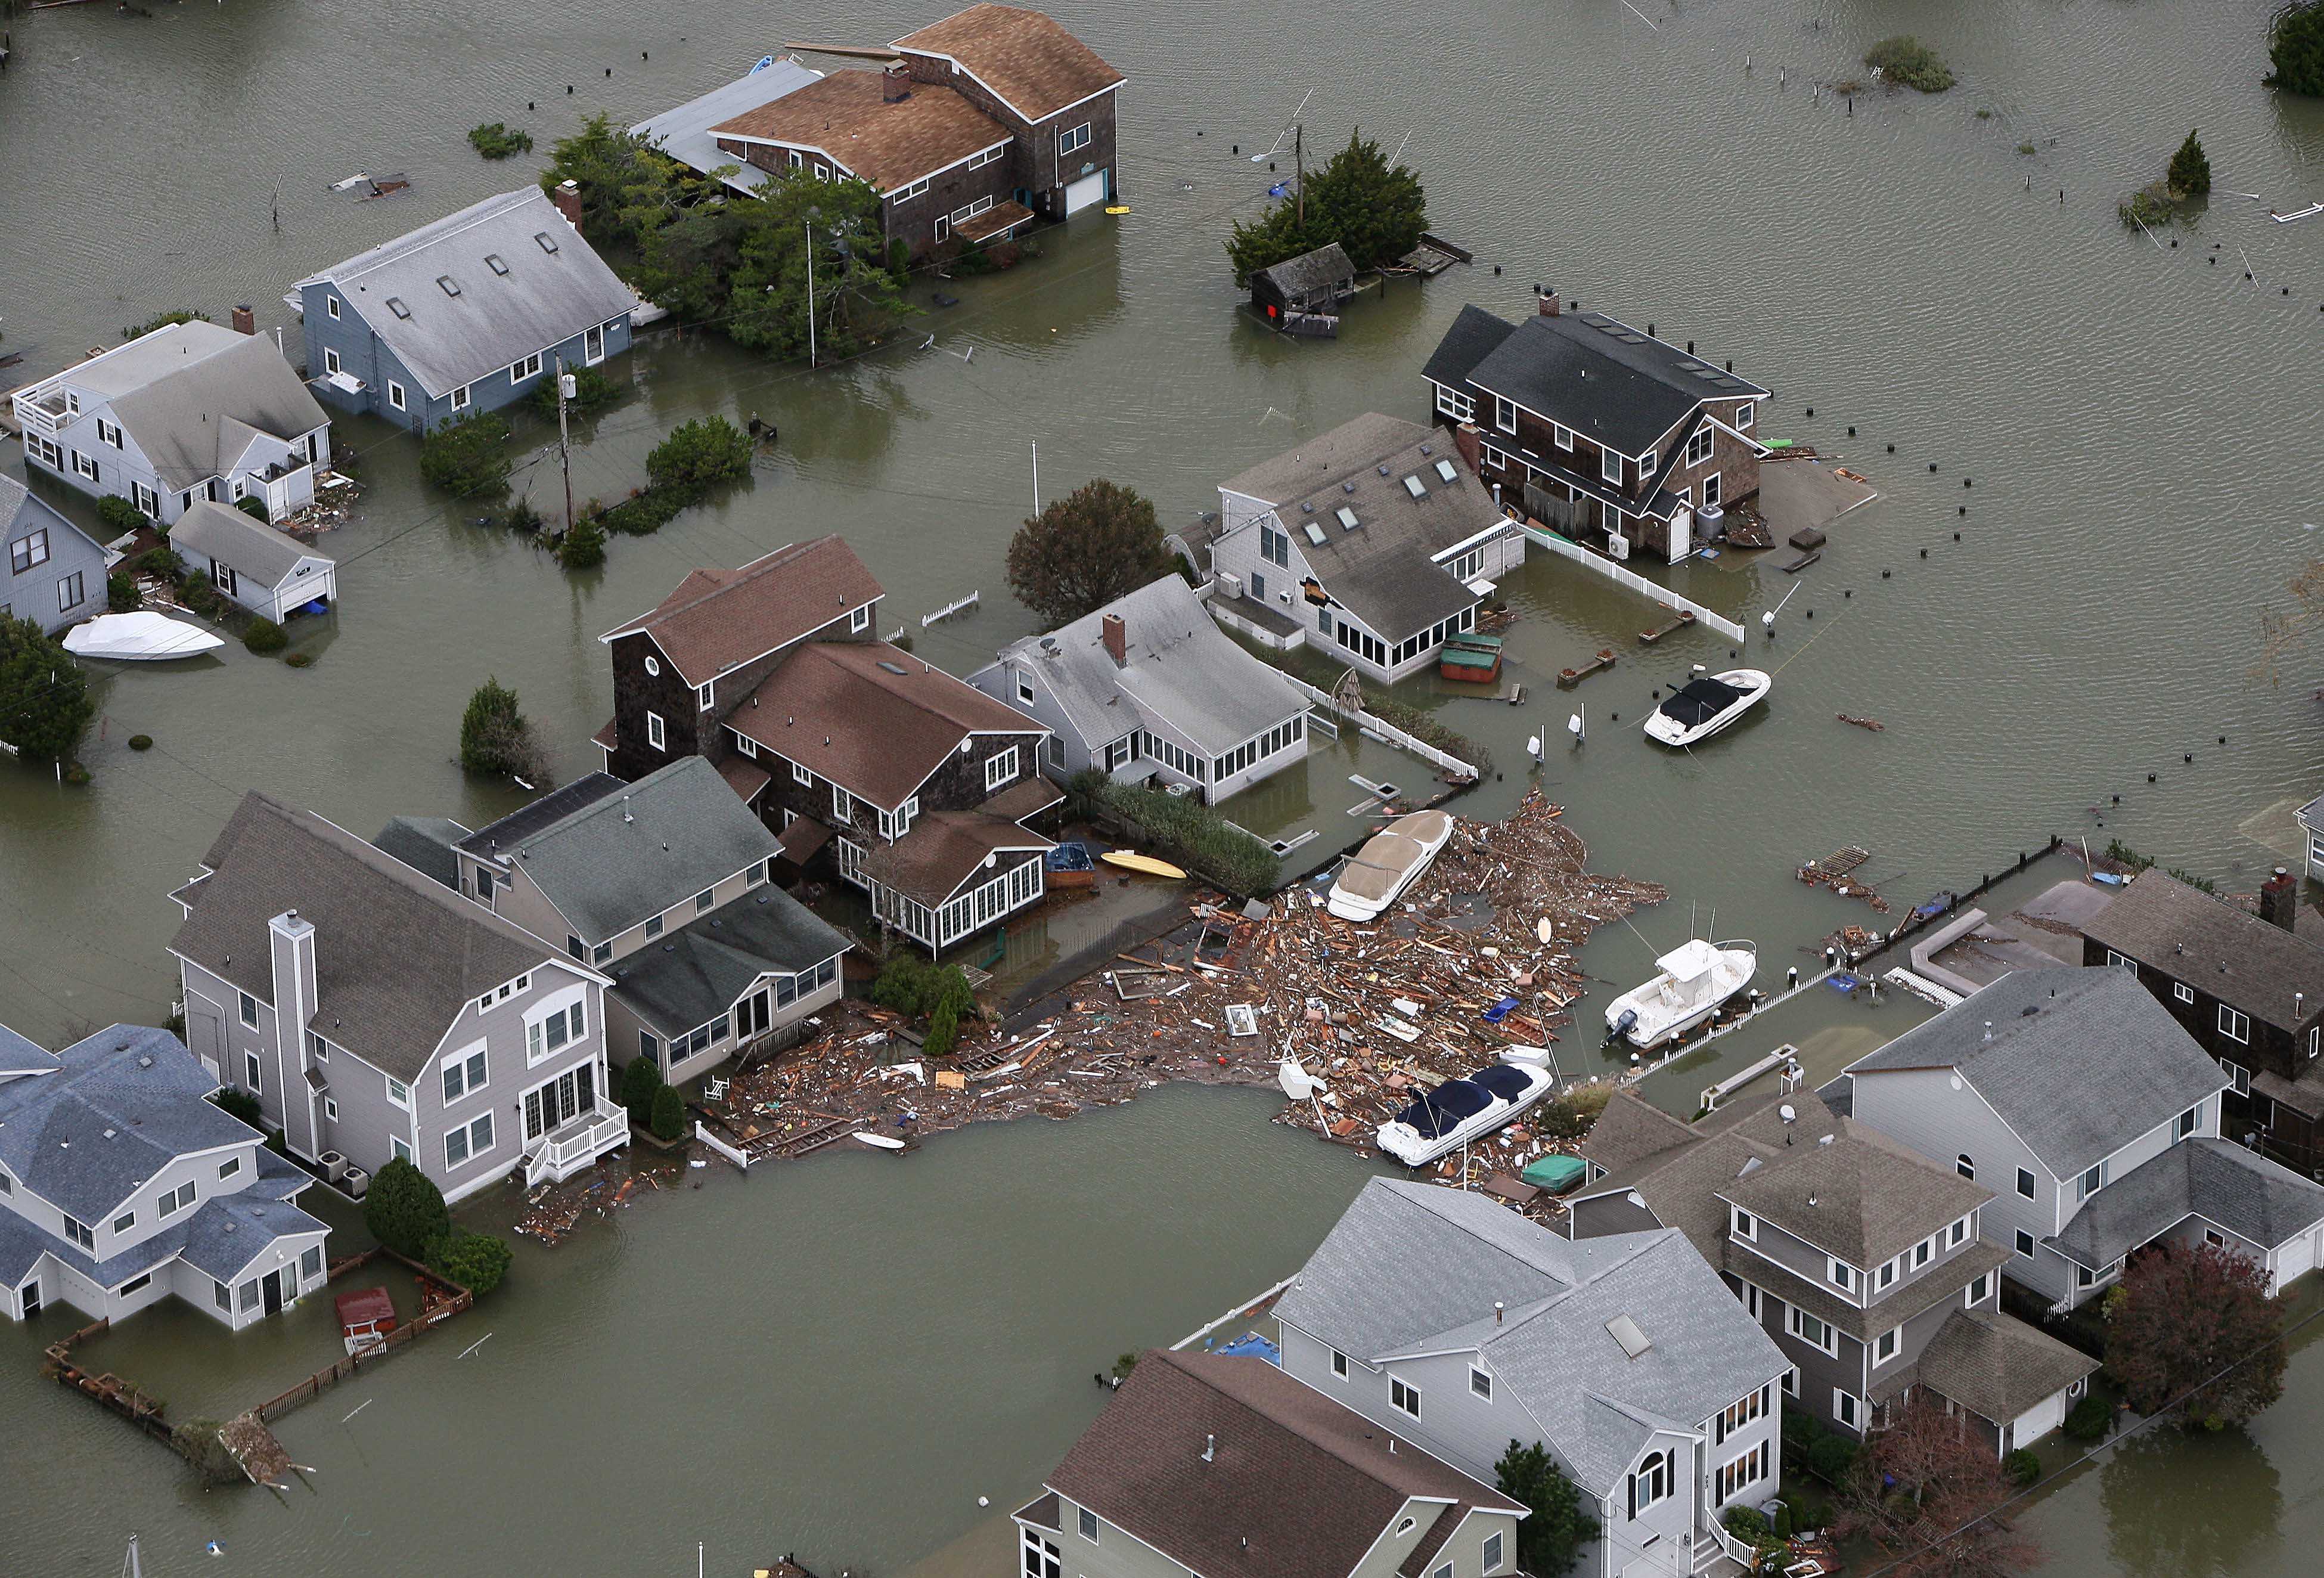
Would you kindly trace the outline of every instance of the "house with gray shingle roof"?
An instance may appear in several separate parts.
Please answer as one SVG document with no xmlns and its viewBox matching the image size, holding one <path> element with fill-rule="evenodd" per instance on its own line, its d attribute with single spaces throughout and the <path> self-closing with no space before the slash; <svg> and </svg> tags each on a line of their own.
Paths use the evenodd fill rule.
<svg viewBox="0 0 2324 1578">
<path fill-rule="evenodd" d="M 2230 1080 L 2127 970 L 2087 967 L 2015 972 L 1849 1066 L 1846 1072 L 1853 1118 L 1995 1191 L 1978 1219 L 1982 1235 L 2004 1250 L 2003 1274 L 2068 1309 L 2104 1292 L 2139 1249 L 2163 1239 L 2229 1247 L 2264 1264 L 2272 1291 L 2316 1268 L 2324 1253 L 2324 1188 L 2220 1138 L 2221 1101 Z"/>
<path fill-rule="evenodd" d="M 309 385 L 320 398 L 344 409 L 364 411 L 421 433 L 444 421 L 530 397 L 558 369 L 593 366 L 628 349 L 638 299 L 581 235 L 577 189 L 567 193 L 570 215 L 536 186 L 489 198 L 300 280 L 284 300 L 302 313 Z"/>
<path fill-rule="evenodd" d="M 105 612 L 108 555 L 99 544 L 69 520 L 13 478 L 0 475 L 0 617 L 27 620 L 51 634 L 82 619 Z"/>
<path fill-rule="evenodd" d="M 1183 578 L 1172 573 L 1046 635 L 1026 638 L 1000 651 L 997 662 L 970 676 L 967 683 L 1054 731 L 1042 769 L 1058 780 L 1094 769 L 1124 780 L 1187 786 L 1205 803 L 1214 804 L 1305 758 L 1307 698 L 1282 675 L 1241 649 L 1217 625 Z"/>
<path fill-rule="evenodd" d="M 629 1140 L 627 1118 L 608 1093 L 604 1045 L 606 975 L 411 865 L 315 815 L 253 790 L 202 858 L 200 873 L 171 895 L 185 914 L 170 946 L 180 965 L 189 1049 L 211 1075 L 254 1096 L 292 1154 L 327 1169 L 335 1160 L 373 1174 L 395 1157 L 413 1161 L 453 1201 L 514 1175 L 530 1183 L 569 1177 Z"/>
<path fill-rule="evenodd" d="M 1221 524 L 1209 553 L 1220 586 L 1209 606 L 1215 617 L 1272 647 L 1311 645 L 1379 681 L 1393 682 L 1429 667 L 1449 637 L 1474 628 L 1477 614 L 1499 578 L 1522 565 L 1527 540 L 1450 438 L 1415 423 L 1375 413 L 1360 416 L 1220 484 Z"/>
<path fill-rule="evenodd" d="M 1044 1481 L 1044 1494 L 1014 1513 L 1027 1578 L 1060 1578 L 1068 1566 L 1084 1578 L 1145 1578 L 1168 1570 L 1214 1578 L 1513 1578 L 1517 1572 L 1517 1530 L 1526 1507 L 1403 1438 L 1258 1357 L 1154 1350 L 1144 1354 L 1117 1394 Z"/>
<path fill-rule="evenodd" d="M 453 844 L 456 890 L 612 977 L 606 996 L 607 1045 L 615 1059 L 646 1056 L 675 1084 L 731 1057 L 785 1045 L 809 1017 L 841 996 L 839 960 L 851 942 L 771 882 L 781 844 L 706 758 L 688 754 L 630 784 L 599 772 L 560 789 Z"/>
<path fill-rule="evenodd" d="M 172 1294 L 233 1328 L 261 1321 L 326 1283 L 327 1225 L 294 1204 L 312 1177 L 264 1149 L 263 1135 L 209 1102 L 220 1082 L 166 1030 L 115 1025 L 51 1055 L 0 1029 L 0 1311 L 22 1320 L 64 1302 L 96 1318 L 116 1320 Z"/>
<path fill-rule="evenodd" d="M 150 518 L 168 526 L 203 499 L 229 504 L 253 497 L 276 520 L 313 502 L 316 472 L 330 463 L 329 420 L 274 343 L 254 334 L 197 319 L 160 328 L 14 392 L 12 401 L 29 465 L 88 494 L 127 498 Z"/>
<path fill-rule="evenodd" d="M 1285 1372 L 1474 1476 L 1489 1480 L 1510 1440 L 1543 1444 L 1575 1483 L 1604 1531 L 1574 1570 L 1605 1578 L 1628 1571 L 1702 1572 L 1695 1555 L 1724 1542 L 1719 1528 L 1724 1508 L 1766 1500 L 1782 1475 L 1777 1391 L 1790 1367 L 1783 1353 L 1682 1232 L 1668 1228 L 1568 1241 L 1479 1194 L 1385 1178 L 1370 1182 L 1277 1301 Z"/>
<path fill-rule="evenodd" d="M 312 604 L 336 604 L 336 563 L 331 558 L 241 511 L 199 500 L 180 518 L 169 540 L 192 573 L 207 576 L 228 599 L 278 624 Z"/>
</svg>

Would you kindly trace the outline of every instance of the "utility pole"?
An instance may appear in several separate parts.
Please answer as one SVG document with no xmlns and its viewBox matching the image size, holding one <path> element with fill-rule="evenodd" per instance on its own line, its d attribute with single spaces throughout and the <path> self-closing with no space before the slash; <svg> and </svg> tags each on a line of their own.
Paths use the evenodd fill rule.
<svg viewBox="0 0 2324 1578">
<path fill-rule="evenodd" d="M 569 531 L 575 523 L 569 463 L 569 433 L 567 401 L 576 381 L 566 372 L 566 365 L 560 355 L 557 362 L 557 379 L 560 457 L 564 478 L 566 529 Z"/>
<path fill-rule="evenodd" d="M 1038 480 L 1038 440 L 1032 442 L 1031 450 L 1032 475 L 1033 511 L 1037 517 L 1041 510 Z"/>
<path fill-rule="evenodd" d="M 802 222 L 805 232 L 807 256 L 807 325 L 810 346 L 810 367 L 814 368 L 816 360 L 814 296 L 812 239 L 812 218 Z"/>
<path fill-rule="evenodd" d="M 1297 226 L 1304 233 L 1304 124 L 1295 121 L 1295 168 Z"/>
</svg>

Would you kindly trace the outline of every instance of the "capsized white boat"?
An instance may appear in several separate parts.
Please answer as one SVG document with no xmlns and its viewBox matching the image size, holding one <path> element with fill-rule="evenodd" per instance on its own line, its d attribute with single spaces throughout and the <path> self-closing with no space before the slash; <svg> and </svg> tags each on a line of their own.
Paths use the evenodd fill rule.
<svg viewBox="0 0 2324 1578">
<path fill-rule="evenodd" d="M 1351 922 L 1376 919 L 1422 873 L 1452 836 L 1452 818 L 1442 811 L 1427 810 L 1401 817 L 1367 842 L 1342 866 L 1329 892 L 1327 906 L 1331 914 Z"/>
<path fill-rule="evenodd" d="M 1421 1095 L 1393 1120 L 1379 1128 L 1377 1140 L 1382 1152 L 1412 1167 L 1437 1159 L 1463 1144 L 1496 1131 L 1551 1093 L 1557 1082 L 1548 1070 L 1535 1064 L 1503 1059 L 1462 1078 L 1446 1080 Z"/>
<path fill-rule="evenodd" d="M 1751 706 L 1764 699 L 1772 687 L 1771 675 L 1758 669 L 1737 669 L 1712 675 L 1700 675 L 1665 698 L 1646 722 L 1644 728 L 1648 738 L 1671 746 L 1690 746 L 1711 737 L 1738 720 Z"/>
<path fill-rule="evenodd" d="M 149 611 L 98 615 L 68 631 L 61 642 L 68 652 L 84 658 L 129 661 L 160 661 L 196 656 L 225 645 L 221 637 L 199 627 Z"/>
<path fill-rule="evenodd" d="M 1612 1001 L 1605 1010 L 1609 1041 L 1623 1038 L 1639 1048 L 1651 1048 L 1683 1034 L 1711 1018 L 1723 1003 L 1748 986 L 1757 968 L 1756 945 L 1745 939 L 1719 943 L 1694 938 L 1656 961 L 1659 974 Z"/>
</svg>

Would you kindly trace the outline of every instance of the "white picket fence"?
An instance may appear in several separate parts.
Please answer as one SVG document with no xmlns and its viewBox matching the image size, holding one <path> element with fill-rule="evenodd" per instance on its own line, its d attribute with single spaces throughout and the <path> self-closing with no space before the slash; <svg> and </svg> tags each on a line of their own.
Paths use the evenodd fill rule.
<svg viewBox="0 0 2324 1578">
<path fill-rule="evenodd" d="M 1346 709 L 1329 693 L 1287 672 L 1285 677 L 1314 703 L 1341 716 L 1350 718 L 1367 731 L 1444 771 L 1473 779 L 1481 779 L 1481 769 L 1433 746 L 1368 711 Z"/>
<path fill-rule="evenodd" d="M 725 1142 L 711 1131 L 705 1123 L 697 1120 L 695 1137 L 714 1151 L 731 1162 L 741 1170 L 747 1172 L 752 1165 L 751 1158 L 747 1153 Z"/>
<path fill-rule="evenodd" d="M 1528 523 L 1523 527 L 1528 540 L 1538 545 L 1602 575 L 1667 608 L 1692 614 L 1697 622 L 1738 642 L 1745 639 L 1746 630 L 1741 624 L 1720 615 L 1696 603 L 1651 581 L 1602 556 L 1568 540 Z"/>
</svg>

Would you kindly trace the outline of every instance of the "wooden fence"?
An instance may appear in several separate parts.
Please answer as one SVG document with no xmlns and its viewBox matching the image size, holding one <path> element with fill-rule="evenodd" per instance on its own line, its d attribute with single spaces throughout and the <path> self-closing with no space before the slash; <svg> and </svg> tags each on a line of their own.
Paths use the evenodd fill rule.
<svg viewBox="0 0 2324 1578">
<path fill-rule="evenodd" d="M 397 1348 L 411 1342 L 472 1306 L 474 1292 L 438 1275 L 420 1262 L 384 1247 L 378 1247 L 332 1267 L 332 1281 L 381 1256 L 410 1269 L 420 1281 L 423 1306 L 417 1318 L 387 1333 L 377 1345 L 349 1354 L 249 1411 L 262 1422 L 269 1422 L 320 1395 L 327 1389 L 389 1356 Z"/>
</svg>

